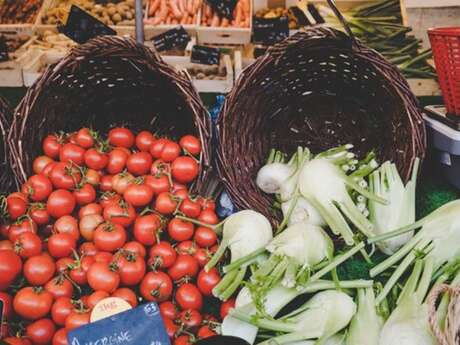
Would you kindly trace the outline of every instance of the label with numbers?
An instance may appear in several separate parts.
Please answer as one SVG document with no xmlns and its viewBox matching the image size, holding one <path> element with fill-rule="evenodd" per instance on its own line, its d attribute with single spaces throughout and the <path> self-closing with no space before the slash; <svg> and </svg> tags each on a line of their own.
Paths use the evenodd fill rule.
<svg viewBox="0 0 460 345">
<path fill-rule="evenodd" d="M 221 16 L 229 19 L 233 19 L 233 13 L 236 6 L 237 2 L 236 0 L 207 0 L 207 2 L 211 8 Z"/>
<path fill-rule="evenodd" d="M 254 17 L 253 24 L 253 41 L 256 43 L 265 44 L 269 45 L 277 43 L 283 40 L 289 36 L 289 31 L 288 18 L 283 16 L 278 18 L 260 18 Z"/>
<path fill-rule="evenodd" d="M 191 39 L 189 35 L 181 25 L 179 27 L 169 30 L 153 38 L 153 43 L 157 51 L 161 52 L 175 48 L 184 50 Z"/>
<path fill-rule="evenodd" d="M 6 40 L 3 36 L 1 37 L 0 38 L 0 62 L 6 61 L 9 60 L 8 47 L 7 42 L 6 44 Z"/>
<path fill-rule="evenodd" d="M 194 63 L 210 65 L 218 65 L 220 62 L 220 49 L 211 47 L 195 45 L 192 49 L 191 56 L 191 61 Z"/>
</svg>

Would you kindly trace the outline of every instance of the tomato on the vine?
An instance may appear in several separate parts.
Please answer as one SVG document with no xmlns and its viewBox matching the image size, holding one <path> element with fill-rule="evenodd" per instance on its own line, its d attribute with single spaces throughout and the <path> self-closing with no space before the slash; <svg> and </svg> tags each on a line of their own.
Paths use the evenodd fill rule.
<svg viewBox="0 0 460 345">
<path fill-rule="evenodd" d="M 195 231 L 194 237 L 194 241 L 201 247 L 210 247 L 216 244 L 218 239 L 216 234 L 214 230 L 210 228 L 206 227 L 201 227 L 200 225 Z"/>
<path fill-rule="evenodd" d="M 36 234 L 37 232 L 37 226 L 35 222 L 31 219 L 24 218 L 20 218 L 20 220 L 18 220 L 10 225 L 8 231 L 8 238 L 11 242 L 15 242 L 20 235 L 26 233 L 32 233 Z"/>
<path fill-rule="evenodd" d="M 100 214 L 98 215 L 102 214 L 102 207 L 100 204 L 96 203 L 90 203 L 80 208 L 78 215 L 80 219 L 87 215 Z"/>
<path fill-rule="evenodd" d="M 49 215 L 55 218 L 58 218 L 66 215 L 70 215 L 73 211 L 75 207 L 76 203 L 75 197 L 69 190 L 59 189 L 52 192 L 49 197 L 47 201 L 47 211 Z"/>
<path fill-rule="evenodd" d="M 65 328 L 61 328 L 55 333 L 52 341 L 52 345 L 69 345 L 67 339 L 67 329 Z"/>
<path fill-rule="evenodd" d="M 12 250 L 0 250 L 0 290 L 3 290 L 9 287 L 10 285 L 22 271 L 22 262 L 20 257 Z"/>
<path fill-rule="evenodd" d="M 197 279 L 197 285 L 202 294 L 206 296 L 211 296 L 214 288 L 220 281 L 220 275 L 218 270 L 214 267 L 215 268 L 211 268 L 208 272 L 204 270 L 204 269 L 199 272 Z"/>
<path fill-rule="evenodd" d="M 42 173 L 44 169 L 49 163 L 54 162 L 53 159 L 45 155 L 41 156 L 40 156 L 34 159 L 33 164 L 33 172 L 36 174 L 40 174 Z"/>
<path fill-rule="evenodd" d="M 195 156 L 199 154 L 201 151 L 201 144 L 200 140 L 196 137 L 192 135 L 185 135 L 180 139 L 179 143 L 182 148 L 187 152 Z"/>
<path fill-rule="evenodd" d="M 87 273 L 87 277 L 88 283 L 91 288 L 96 291 L 101 290 L 111 293 L 117 289 L 120 283 L 120 277 L 116 270 L 112 268 L 109 264 L 105 263 L 96 262 L 92 264 Z"/>
<path fill-rule="evenodd" d="M 220 309 L 220 316 L 222 320 L 226 317 L 231 309 L 235 308 L 235 300 L 233 297 L 222 303 Z"/>
<path fill-rule="evenodd" d="M 126 201 L 127 202 L 135 207 L 140 207 L 145 206 L 151 203 L 152 199 L 153 199 L 154 193 L 153 189 L 148 185 L 144 183 L 140 184 L 133 183 L 128 186 L 124 192 L 123 196 Z"/>
<path fill-rule="evenodd" d="M 136 294 L 131 289 L 127 288 L 119 288 L 113 292 L 111 296 L 120 298 L 126 301 L 127 302 L 134 308 L 137 306 L 138 302 Z"/>
<path fill-rule="evenodd" d="M 112 180 L 112 189 L 119 194 L 123 194 L 127 189 L 134 181 L 134 176 L 128 172 L 124 172 L 117 174 L 113 175 Z"/>
<path fill-rule="evenodd" d="M 125 244 L 127 238 L 127 234 L 125 229 L 121 225 L 107 222 L 106 222 L 99 225 L 94 232 L 93 241 L 96 246 L 98 250 L 110 252 L 114 252 L 120 248 Z"/>
<path fill-rule="evenodd" d="M 155 139 L 154 135 L 148 131 L 142 131 L 137 134 L 135 141 L 136 145 L 136 147 L 141 151 L 149 152 L 151 145 L 154 143 Z"/>
<path fill-rule="evenodd" d="M 126 162 L 129 156 L 129 154 L 123 150 L 119 148 L 117 148 L 109 152 L 108 157 L 108 162 L 106 166 L 106 169 L 109 174 L 117 174 L 123 171 L 126 165 Z"/>
<path fill-rule="evenodd" d="M 102 300 L 107 298 L 111 296 L 110 295 L 107 291 L 99 290 L 101 291 L 95 291 L 90 295 L 88 297 L 86 301 L 86 305 L 89 309 L 93 309 L 96 305 L 98 303 Z"/>
<path fill-rule="evenodd" d="M 85 325 L 90 323 L 90 312 L 85 310 L 73 310 L 68 316 L 66 319 L 65 323 L 65 327 L 67 331 L 69 331 Z"/>
<path fill-rule="evenodd" d="M 105 220 L 125 227 L 129 227 L 134 221 L 136 217 L 136 213 L 134 207 L 122 201 L 119 202 L 115 202 L 110 204 L 104 208 L 103 212 L 103 216 Z"/>
<path fill-rule="evenodd" d="M 178 218 L 175 218 L 171 219 L 168 225 L 168 233 L 170 237 L 174 240 L 179 242 L 188 240 L 192 238 L 194 233 L 194 225 L 190 222 L 182 220 Z"/>
<path fill-rule="evenodd" d="M 196 218 L 200 215 L 201 211 L 201 207 L 199 203 L 195 201 L 192 201 L 190 198 L 186 197 L 188 198 L 184 198 L 180 205 L 179 210 L 187 217 L 192 218 Z"/>
<path fill-rule="evenodd" d="M 50 217 L 46 209 L 46 205 L 42 203 L 33 203 L 30 208 L 29 211 L 29 215 L 32 220 L 38 225 L 45 225 L 49 223 L 50 219 Z"/>
<path fill-rule="evenodd" d="M 172 175 L 174 179 L 181 183 L 189 183 L 196 179 L 198 175 L 199 171 L 199 167 L 197 161 L 193 158 L 186 156 L 176 157 L 172 163 L 171 170 Z"/>
<path fill-rule="evenodd" d="M 161 220 L 158 215 L 154 214 L 150 214 L 142 216 L 136 218 L 134 223 L 133 230 L 133 234 L 135 239 L 143 245 L 148 246 L 155 244 L 157 241 L 157 236 L 161 228 Z"/>
<path fill-rule="evenodd" d="M 78 241 L 80 237 L 79 227 L 77 219 L 75 217 L 68 215 L 64 215 L 56 220 L 55 224 L 54 222 L 53 230 L 58 233 L 65 233 L 70 235 L 76 240 L 74 241 Z"/>
<path fill-rule="evenodd" d="M 199 266 L 197 260 L 193 256 L 189 255 L 178 255 L 176 260 L 173 265 L 169 268 L 168 273 L 173 280 L 177 281 L 185 277 L 194 277 L 198 274 Z"/>
<path fill-rule="evenodd" d="M 43 285 L 49 281 L 53 276 L 56 270 L 56 266 L 54 260 L 47 254 L 42 254 L 40 255 L 34 256 L 26 260 L 24 264 L 23 272 L 24 276 L 30 285 L 39 286 Z"/>
<path fill-rule="evenodd" d="M 64 275 L 61 274 L 48 281 L 44 287 L 45 289 L 53 295 L 54 299 L 57 299 L 61 297 L 66 297 L 71 298 L 73 294 L 74 290 L 74 288 L 72 284 Z"/>
<path fill-rule="evenodd" d="M 23 258 L 27 258 L 38 255 L 42 252 L 42 242 L 39 236 L 34 233 L 30 232 L 26 232 L 18 236 L 18 237 L 14 243 L 14 248 L 16 252 Z"/>
<path fill-rule="evenodd" d="M 14 297 L 13 304 L 14 311 L 21 317 L 28 320 L 36 320 L 42 318 L 48 314 L 51 308 L 53 302 L 53 298 L 52 294 L 40 287 L 25 287 L 18 291 Z"/>
<path fill-rule="evenodd" d="M 108 140 L 111 145 L 121 147 L 130 148 L 134 145 L 135 141 L 135 137 L 133 133 L 129 129 L 121 127 L 117 127 L 110 130 L 108 134 Z"/>
<path fill-rule="evenodd" d="M 152 157 L 148 152 L 142 152 L 133 153 L 127 160 L 126 165 L 129 172 L 136 176 L 140 176 L 148 173 L 150 170 L 153 162 Z"/>
<path fill-rule="evenodd" d="M 71 234 L 67 233 L 56 233 L 48 238 L 48 246 L 47 246 L 49 254 L 55 258 L 61 258 L 70 256 L 75 250 L 77 245 L 75 238 Z"/>
<path fill-rule="evenodd" d="M 179 329 L 179 326 L 176 325 L 173 320 L 172 320 L 168 318 L 163 318 L 163 322 L 166 330 L 166 332 L 168 335 L 168 337 L 172 339 L 175 336 Z"/>
<path fill-rule="evenodd" d="M 150 264 L 151 264 L 156 268 L 168 268 L 172 266 L 176 260 L 177 256 L 177 253 L 169 242 L 165 241 L 159 241 L 161 242 L 151 247 L 149 255 L 151 260 Z"/>
<path fill-rule="evenodd" d="M 118 268 L 118 272 L 120 276 L 121 285 L 130 286 L 138 285 L 145 275 L 146 271 L 146 265 L 144 259 L 132 253 L 122 253 L 116 262 Z"/>
<path fill-rule="evenodd" d="M 219 223 L 219 219 L 214 211 L 209 209 L 203 209 L 203 210 L 198 218 L 199 221 L 206 224 L 214 225 Z"/>
<path fill-rule="evenodd" d="M 208 325 L 204 325 L 198 329 L 197 335 L 199 339 L 203 339 L 217 335 L 217 333 L 211 329 L 212 328 Z"/>
<path fill-rule="evenodd" d="M 203 299 L 202 295 L 199 290 L 194 284 L 190 283 L 185 283 L 178 288 L 175 295 L 175 298 L 177 302 L 182 309 L 192 309 L 201 310 L 203 303 Z"/>
<path fill-rule="evenodd" d="M 53 186 L 49 178 L 44 175 L 40 174 L 38 175 L 34 175 L 30 177 L 27 181 L 22 187 L 22 191 L 24 194 L 29 196 L 31 200 L 36 201 L 42 201 L 46 199 L 53 190 Z"/>
<path fill-rule="evenodd" d="M 75 135 L 75 140 L 77 144 L 83 148 L 87 149 L 93 147 L 95 142 L 94 138 L 93 133 L 89 128 L 80 128 Z"/>
<path fill-rule="evenodd" d="M 42 147 L 45 154 L 47 156 L 51 158 L 57 158 L 59 155 L 61 147 L 62 146 L 60 142 L 62 140 L 55 135 L 49 135 L 44 139 Z"/>
<path fill-rule="evenodd" d="M 153 301 L 162 302 L 170 298 L 173 290 L 173 283 L 170 277 L 166 273 L 159 271 L 147 273 L 143 279 L 140 285 L 140 292 L 143 298 L 144 298 L 148 301 Z"/>
<path fill-rule="evenodd" d="M 82 186 L 80 186 L 74 191 L 74 195 L 77 203 L 79 204 L 77 205 L 86 205 L 95 201 L 96 197 L 96 190 L 91 184 L 87 183 Z"/>
<path fill-rule="evenodd" d="M 8 215 L 13 220 L 15 220 L 22 216 L 26 213 L 27 207 L 27 201 L 23 198 L 11 195 L 6 198 L 6 199 Z"/>
<path fill-rule="evenodd" d="M 158 195 L 155 202 L 155 210 L 164 215 L 170 215 L 174 213 L 178 205 L 178 201 L 176 200 L 174 196 L 167 192 L 163 192 Z"/>
<path fill-rule="evenodd" d="M 129 241 L 131 242 L 127 242 L 123 247 L 123 250 L 129 253 L 133 253 L 143 258 L 145 258 L 146 254 L 146 249 L 143 244 L 137 241 Z"/>
<path fill-rule="evenodd" d="M 179 145 L 177 143 L 170 140 L 166 140 L 168 141 L 165 143 L 161 152 L 161 156 L 159 158 L 166 162 L 171 162 L 178 158 L 181 150 Z"/>
<path fill-rule="evenodd" d="M 56 330 L 55 324 L 49 319 L 45 318 L 36 321 L 28 325 L 26 329 L 26 334 L 28 338 L 32 341 L 34 345 L 45 345 L 50 344 Z"/>
<path fill-rule="evenodd" d="M 167 318 L 171 320 L 175 320 L 178 312 L 176 306 L 170 301 L 166 301 L 159 304 L 159 306 L 160 312 L 163 318 Z"/>
<path fill-rule="evenodd" d="M 189 329 L 197 328 L 202 322 L 203 318 L 199 311 L 198 311 L 194 309 L 186 309 L 188 310 L 183 310 L 179 315 L 179 319 L 182 325 Z"/>
</svg>

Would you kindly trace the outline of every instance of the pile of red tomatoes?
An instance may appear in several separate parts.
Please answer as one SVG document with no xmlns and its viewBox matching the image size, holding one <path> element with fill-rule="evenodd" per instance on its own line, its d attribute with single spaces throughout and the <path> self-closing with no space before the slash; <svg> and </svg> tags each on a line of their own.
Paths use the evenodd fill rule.
<svg viewBox="0 0 460 345">
<path fill-rule="evenodd" d="M 177 142 L 164 138 L 157 138 L 146 130 L 135 135 L 129 128 L 111 128 L 106 139 L 86 127 L 69 134 L 49 135 L 43 142 L 44 155 L 36 158 L 33 163 L 33 174 L 19 191 L 4 197 L 0 202 L 3 218 L 0 235 L 0 300 L 4 301 L 2 332 L 3 341 L 12 345 L 66 345 L 68 331 L 89 323 L 92 308 L 101 300 L 110 296 L 122 298 L 134 307 L 139 303 L 154 301 L 159 303 L 165 326 L 173 344 L 184 345 L 215 334 L 215 327 L 231 306 L 231 300 L 223 304 L 212 298 L 212 289 L 220 280 L 220 272 L 215 267 L 207 272 L 203 269 L 217 247 L 218 239 L 212 228 L 197 225 L 177 217 L 194 218 L 202 224 L 214 225 L 219 222 L 213 200 L 190 195 L 188 187 L 199 175 L 200 139 L 188 134 Z"/>
</svg>

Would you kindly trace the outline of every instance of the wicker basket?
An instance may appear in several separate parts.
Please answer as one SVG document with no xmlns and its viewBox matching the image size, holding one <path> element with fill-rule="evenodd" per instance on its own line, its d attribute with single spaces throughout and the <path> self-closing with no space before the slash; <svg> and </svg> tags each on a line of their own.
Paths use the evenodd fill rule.
<svg viewBox="0 0 460 345">
<path fill-rule="evenodd" d="M 41 154 L 41 142 L 47 134 L 60 131 L 73 131 L 85 125 L 106 132 L 110 127 L 122 125 L 135 130 L 149 129 L 160 134 L 176 138 L 188 133 L 198 135 L 202 140 L 201 168 L 200 175 L 192 190 L 199 193 L 206 186 L 204 182 L 210 172 L 211 153 L 210 146 L 212 132 L 210 118 L 190 80 L 185 74 L 179 73 L 164 62 L 156 53 L 133 40 L 114 36 L 104 36 L 92 40 L 72 50 L 70 54 L 55 65 L 48 68 L 43 75 L 29 90 L 17 108 L 8 140 L 11 147 L 10 160 L 18 183 L 23 183 L 30 174 L 33 158 Z"/>
<path fill-rule="evenodd" d="M 380 160 L 393 160 L 404 177 L 408 179 L 415 157 L 423 158 L 426 144 L 424 126 L 417 102 L 407 83 L 398 70 L 375 51 L 366 47 L 352 36 L 347 24 L 343 21 L 348 34 L 326 27 L 313 27 L 297 34 L 270 49 L 253 64 L 244 70 L 232 91 L 227 97 L 218 121 L 218 134 L 220 142 L 217 165 L 219 174 L 234 202 L 240 208 L 252 208 L 268 216 L 275 222 L 277 217 L 272 210 L 273 199 L 259 190 L 255 184 L 255 175 L 266 159 L 270 149 L 275 148 L 292 154 L 299 145 L 307 146 L 314 152 L 346 143 L 354 143 L 356 152 L 362 154 L 374 149 Z"/>
<path fill-rule="evenodd" d="M 11 192 L 14 186 L 14 180 L 11 175 L 11 171 L 10 166 L 7 159 L 8 153 L 8 146 L 6 143 L 7 133 L 11 124 L 12 110 L 6 100 L 0 97 L 0 195 L 6 193 Z"/>
</svg>

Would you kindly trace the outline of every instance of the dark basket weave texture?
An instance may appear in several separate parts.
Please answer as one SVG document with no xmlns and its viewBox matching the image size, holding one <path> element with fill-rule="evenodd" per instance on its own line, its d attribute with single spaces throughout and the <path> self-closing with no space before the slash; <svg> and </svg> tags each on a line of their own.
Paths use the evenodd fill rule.
<svg viewBox="0 0 460 345">
<path fill-rule="evenodd" d="M 426 144 L 423 122 L 416 99 L 405 80 L 398 70 L 375 51 L 337 30 L 326 27 L 313 27 L 304 32 L 300 32 L 272 48 L 252 65 L 243 71 L 231 93 L 227 97 L 218 121 L 218 134 L 220 143 L 217 161 L 219 175 L 237 206 L 242 209 L 252 208 L 266 215 L 276 224 L 280 215 L 273 212 L 273 199 L 259 190 L 255 183 L 256 174 L 265 161 L 271 148 L 275 148 L 291 154 L 300 146 L 308 146 L 314 153 L 342 144 L 351 143 L 355 145 L 355 152 L 362 155 L 371 150 L 376 151 L 379 161 L 390 160 L 395 162 L 404 178 L 408 179 L 416 157 L 423 158 Z"/>
<path fill-rule="evenodd" d="M 47 134 L 62 131 L 74 131 L 85 125 L 106 134 L 111 127 L 125 126 L 135 131 L 148 130 L 176 139 L 185 134 L 194 134 L 201 139 L 203 150 L 200 158 L 201 169 L 199 178 L 193 187 L 193 191 L 198 192 L 205 187 L 205 181 L 210 170 L 210 146 L 212 130 L 209 116 L 189 78 L 165 63 L 157 53 L 131 39 L 112 36 L 104 36 L 92 40 L 72 50 L 70 54 L 55 65 L 48 68 L 43 75 L 29 90 L 17 108 L 8 140 L 11 147 L 10 160 L 16 178 L 19 184 L 23 183 L 31 173 L 31 166 L 34 158 L 42 153 L 41 143 Z"/>
<path fill-rule="evenodd" d="M 10 166 L 8 162 L 8 155 L 7 134 L 9 130 L 11 123 L 12 114 L 12 110 L 10 106 L 7 101 L 0 97 L 0 195 L 5 194 L 12 191 L 14 187 L 14 180 L 12 176 L 12 172 Z"/>
</svg>

